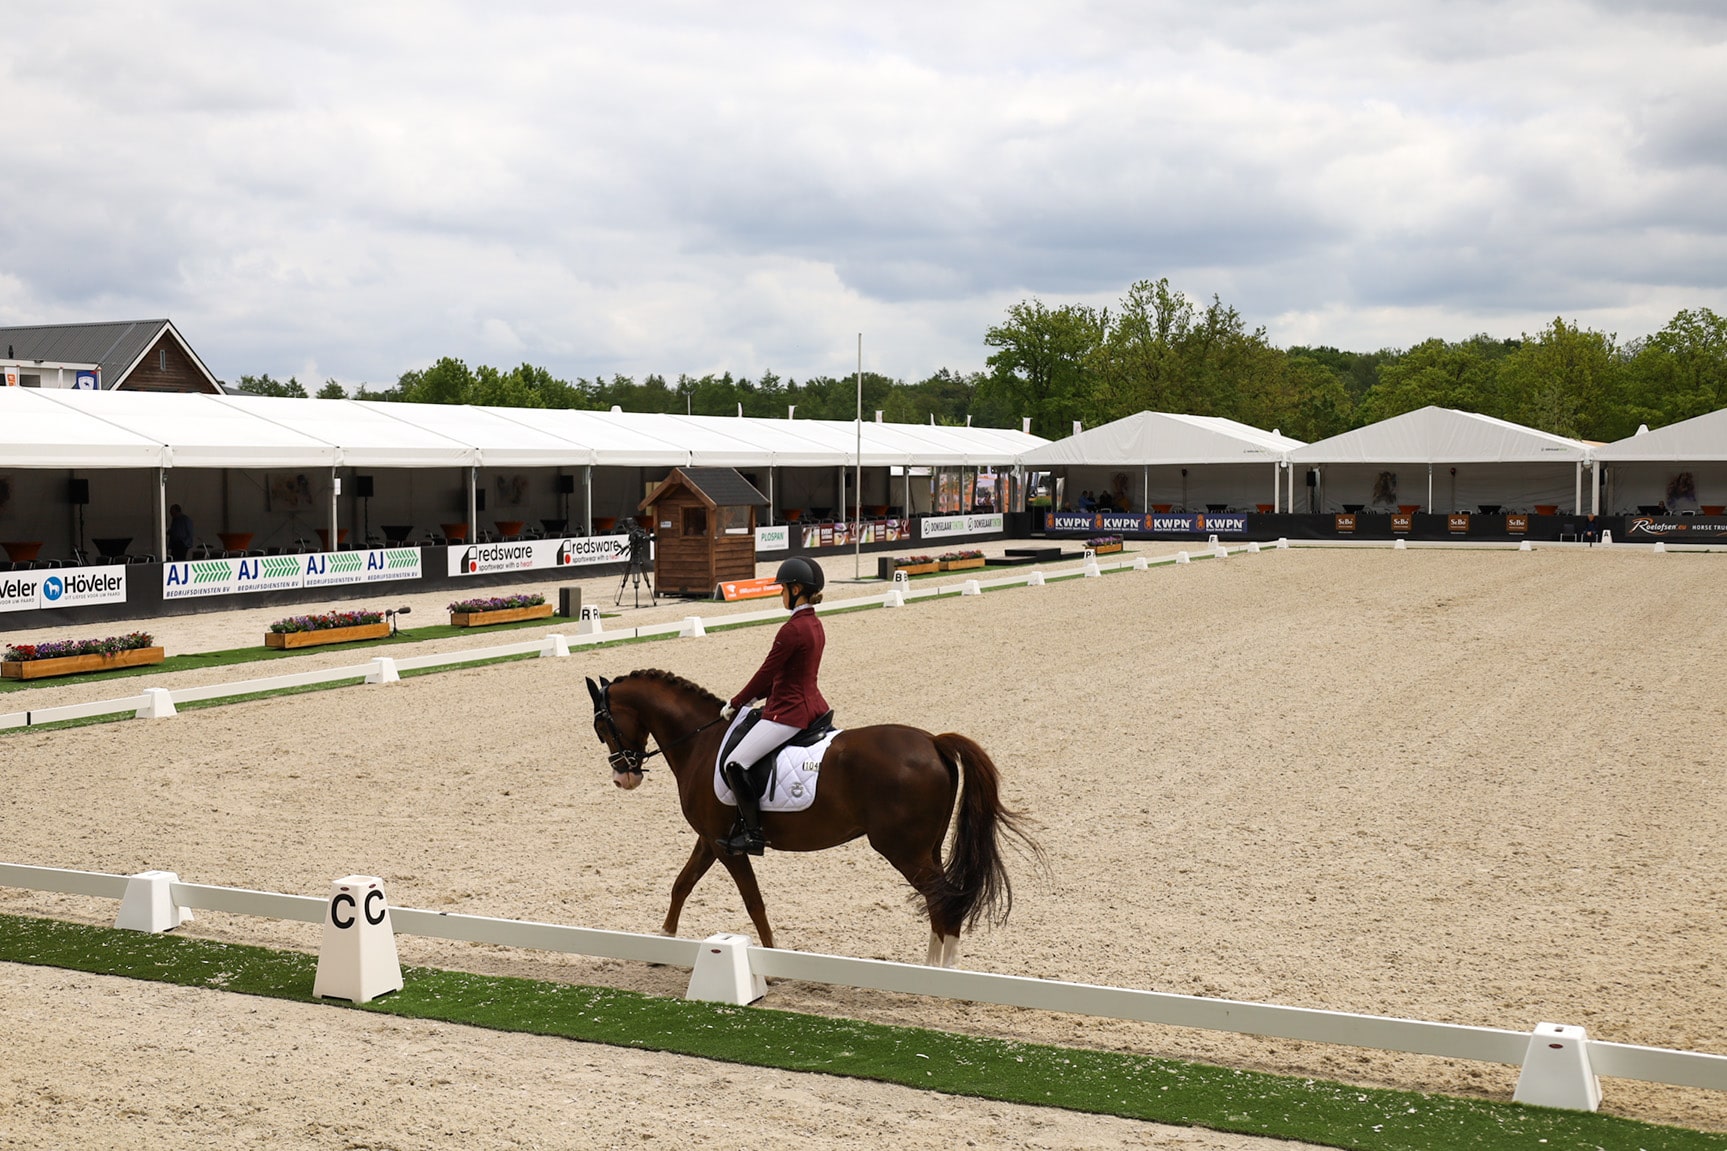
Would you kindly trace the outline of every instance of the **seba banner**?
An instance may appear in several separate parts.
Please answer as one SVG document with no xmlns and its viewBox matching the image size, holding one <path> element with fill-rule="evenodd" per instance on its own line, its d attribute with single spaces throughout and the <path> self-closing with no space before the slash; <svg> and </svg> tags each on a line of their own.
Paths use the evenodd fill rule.
<svg viewBox="0 0 1727 1151">
<path fill-rule="evenodd" d="M 64 608 L 96 604 L 125 603 L 127 598 L 126 569 L 125 565 L 113 565 L 20 572 L 0 573 L 0 612 Z"/>
</svg>

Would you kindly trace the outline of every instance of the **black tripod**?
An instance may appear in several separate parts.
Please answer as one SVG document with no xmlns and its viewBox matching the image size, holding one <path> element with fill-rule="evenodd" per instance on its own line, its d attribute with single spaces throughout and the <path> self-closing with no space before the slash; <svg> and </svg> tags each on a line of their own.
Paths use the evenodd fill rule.
<svg viewBox="0 0 1727 1151">
<path fill-rule="evenodd" d="M 649 555 L 652 536 L 632 518 L 626 518 L 623 525 L 628 535 L 629 557 L 627 566 L 614 601 L 614 606 L 620 605 L 625 588 L 634 585 L 634 607 L 640 608 L 640 589 L 645 577 L 650 595 L 650 606 L 657 606 L 657 599 L 649 569 L 650 561 Z"/>
</svg>

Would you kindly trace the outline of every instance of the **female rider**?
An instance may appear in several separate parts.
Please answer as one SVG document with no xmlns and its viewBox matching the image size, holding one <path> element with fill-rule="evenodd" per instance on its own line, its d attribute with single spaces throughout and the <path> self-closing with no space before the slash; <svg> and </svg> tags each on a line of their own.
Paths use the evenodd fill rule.
<svg viewBox="0 0 1727 1151">
<path fill-rule="evenodd" d="M 816 683 L 826 636 L 813 606 L 821 601 L 825 579 L 821 567 L 809 559 L 794 556 L 781 563 L 776 574 L 783 605 L 793 613 L 778 631 L 765 661 L 743 689 L 722 709 L 722 716 L 729 721 L 738 708 L 765 696 L 762 717 L 737 745 L 723 770 L 738 802 L 739 816 L 731 834 L 720 843 L 728 853 L 762 855 L 765 843 L 760 824 L 760 789 L 770 764 L 756 765 L 829 710 Z"/>
</svg>

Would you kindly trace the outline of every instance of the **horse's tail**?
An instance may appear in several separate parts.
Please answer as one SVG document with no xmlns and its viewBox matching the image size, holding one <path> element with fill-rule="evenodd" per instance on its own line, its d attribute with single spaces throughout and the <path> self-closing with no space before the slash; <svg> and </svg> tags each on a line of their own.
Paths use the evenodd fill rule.
<svg viewBox="0 0 1727 1151">
<path fill-rule="evenodd" d="M 971 929 L 981 917 L 998 926 L 1005 924 L 1012 905 L 1012 889 L 1002 856 L 1002 832 L 1015 836 L 1034 858 L 1041 858 L 1041 851 L 1022 827 L 1022 814 L 1003 807 L 999 794 L 999 772 L 988 755 L 974 740 L 954 732 L 934 736 L 935 748 L 946 765 L 960 777 L 961 793 L 953 845 L 944 866 L 945 889 L 933 897 L 934 918 Z"/>
</svg>

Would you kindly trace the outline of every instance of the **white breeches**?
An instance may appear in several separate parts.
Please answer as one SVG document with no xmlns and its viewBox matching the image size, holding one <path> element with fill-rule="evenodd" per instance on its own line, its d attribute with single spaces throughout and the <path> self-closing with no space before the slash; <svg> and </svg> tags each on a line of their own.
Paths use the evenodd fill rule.
<svg viewBox="0 0 1727 1151">
<path fill-rule="evenodd" d="M 728 759 L 746 767 L 778 748 L 801 731 L 799 727 L 774 722 L 762 719 L 746 734 Z"/>
</svg>

